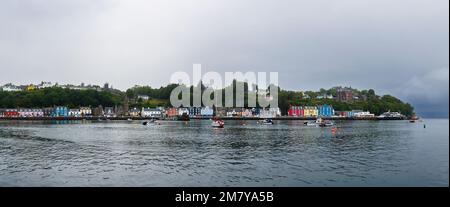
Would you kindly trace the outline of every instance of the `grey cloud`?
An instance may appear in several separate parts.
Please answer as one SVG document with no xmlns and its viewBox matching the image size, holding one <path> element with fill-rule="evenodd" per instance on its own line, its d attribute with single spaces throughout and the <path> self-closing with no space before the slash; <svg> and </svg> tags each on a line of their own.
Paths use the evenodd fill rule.
<svg viewBox="0 0 450 207">
<path fill-rule="evenodd" d="M 325 0 L 313 1 L 238 0 L 218 1 L 133 1 L 93 1 L 65 0 L 17 1 L 5 0 L 0 7 L 0 72 L 9 74 L 0 76 L 0 84 L 9 82 L 26 83 L 44 80 L 66 83 L 99 83 L 108 82 L 122 89 L 138 84 L 163 85 L 168 82 L 171 73 L 179 70 L 190 71 L 193 63 L 202 63 L 204 71 L 278 71 L 282 88 L 301 90 L 313 90 L 341 85 L 363 88 L 372 88 L 381 93 L 390 93 L 411 102 L 419 111 L 432 108 L 434 112 L 448 110 L 448 102 L 444 103 L 439 97 L 448 98 L 448 80 L 436 85 L 431 79 L 421 79 L 424 74 L 431 74 L 440 68 L 448 68 L 449 44 L 449 2 L 445 0 L 430 1 L 426 0 L 390 1 L 385 0 L 361 1 L 357 0 L 329 1 Z M 421 90 L 419 85 L 409 93 L 401 89 L 407 83 L 412 85 L 415 81 L 426 83 L 427 90 Z M 430 89 L 438 94 L 423 101 Z"/>
</svg>

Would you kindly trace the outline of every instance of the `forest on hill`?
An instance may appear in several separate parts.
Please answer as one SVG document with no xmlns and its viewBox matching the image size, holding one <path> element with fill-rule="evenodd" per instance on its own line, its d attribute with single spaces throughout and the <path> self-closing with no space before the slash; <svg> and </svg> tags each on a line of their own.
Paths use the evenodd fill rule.
<svg viewBox="0 0 450 207">
<path fill-rule="evenodd" d="M 153 88 L 149 86 L 135 86 L 125 91 L 113 90 L 95 90 L 91 89 L 83 90 L 76 90 L 58 87 L 53 87 L 29 91 L 20 91 L 12 92 L 0 91 L 0 108 L 17 108 L 21 107 L 26 108 L 40 107 L 65 106 L 72 108 L 84 106 L 111 106 L 148 107 L 158 107 L 156 106 L 171 107 L 170 100 L 171 91 L 180 85 L 174 84 L 170 84 L 157 88 Z M 391 95 L 385 95 L 381 96 L 377 95 L 373 89 L 365 90 L 361 90 L 350 88 L 345 89 L 350 90 L 355 98 L 352 102 L 344 102 L 336 99 L 338 89 L 343 87 L 334 87 L 329 89 L 321 89 L 318 91 L 300 91 L 284 90 L 278 87 L 278 105 L 282 113 L 285 114 L 290 106 L 315 106 L 325 104 L 332 105 L 336 111 L 357 110 L 362 110 L 369 111 L 377 115 L 387 111 L 397 111 L 408 116 L 413 115 L 414 107 Z M 245 106 L 248 107 L 249 97 L 254 97 L 258 90 L 258 86 L 254 85 L 250 88 L 247 83 L 234 81 L 233 84 L 217 91 L 219 94 L 222 93 L 222 105 L 225 105 L 225 95 L 224 90 L 231 87 L 236 95 L 236 89 L 241 83 L 244 89 Z M 201 88 L 202 93 L 207 88 L 202 84 L 198 84 L 197 86 L 182 86 L 191 91 L 196 87 Z M 138 98 L 143 96 L 147 96 L 148 100 Z M 193 97 L 191 93 L 190 99 L 192 104 Z M 255 99 L 257 106 L 260 104 Z"/>
</svg>

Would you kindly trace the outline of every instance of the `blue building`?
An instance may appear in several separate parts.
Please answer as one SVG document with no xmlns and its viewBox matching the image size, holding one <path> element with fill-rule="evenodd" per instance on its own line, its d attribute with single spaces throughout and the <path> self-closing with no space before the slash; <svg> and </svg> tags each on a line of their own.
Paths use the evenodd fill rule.
<svg viewBox="0 0 450 207">
<path fill-rule="evenodd" d="M 52 116 L 55 117 L 67 117 L 69 113 L 69 109 L 67 107 L 59 106 L 60 107 L 56 107 L 54 108 Z"/>
<path fill-rule="evenodd" d="M 324 104 L 326 105 L 321 105 L 317 107 L 318 109 L 318 116 L 321 117 L 330 117 L 334 115 L 334 110 L 332 106 L 330 105 L 328 105 Z"/>
<path fill-rule="evenodd" d="M 190 107 L 188 108 L 189 112 L 189 117 L 193 117 L 200 116 L 201 114 L 201 107 Z"/>
<path fill-rule="evenodd" d="M 200 111 L 202 117 L 212 117 L 214 115 L 214 111 L 213 108 L 209 107 L 202 107 L 201 109 L 201 113 Z"/>
<path fill-rule="evenodd" d="M 261 113 L 262 109 L 259 107 L 255 107 L 257 108 L 253 108 L 252 111 L 252 115 L 255 116 L 259 116 Z"/>
</svg>

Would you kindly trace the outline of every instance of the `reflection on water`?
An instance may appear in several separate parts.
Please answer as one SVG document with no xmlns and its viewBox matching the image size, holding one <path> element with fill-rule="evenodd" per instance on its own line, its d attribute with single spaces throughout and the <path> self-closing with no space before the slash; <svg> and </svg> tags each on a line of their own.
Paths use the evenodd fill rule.
<svg viewBox="0 0 450 207">
<path fill-rule="evenodd" d="M 427 126 L 425 130 L 421 123 L 412 124 L 405 121 L 337 121 L 335 129 L 303 126 L 303 121 L 275 121 L 275 125 L 259 125 L 254 121 L 226 121 L 225 129 L 215 129 L 210 127 L 210 121 L 195 120 L 188 122 L 163 122 L 159 125 L 144 126 L 138 121 L 131 122 L 123 121 L 0 121 L 0 186 L 448 186 L 448 149 L 448 120 L 427 120 Z"/>
</svg>

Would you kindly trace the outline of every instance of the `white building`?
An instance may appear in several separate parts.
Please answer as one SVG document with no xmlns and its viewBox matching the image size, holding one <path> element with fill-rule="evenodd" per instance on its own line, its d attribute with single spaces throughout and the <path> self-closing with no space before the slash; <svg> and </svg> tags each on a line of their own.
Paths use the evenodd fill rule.
<svg viewBox="0 0 450 207">
<path fill-rule="evenodd" d="M 328 94 L 323 94 L 316 97 L 318 99 L 333 99 L 334 97 L 332 95 Z"/>
<path fill-rule="evenodd" d="M 132 108 L 134 109 L 130 109 L 129 112 L 130 116 L 135 117 L 139 117 L 140 116 L 140 112 L 142 112 L 137 108 Z"/>
<path fill-rule="evenodd" d="M 80 109 L 70 109 L 68 113 L 68 116 L 73 117 L 79 117 L 81 116 L 81 112 Z"/>
<path fill-rule="evenodd" d="M 5 91 L 9 92 L 18 91 L 22 91 L 22 89 L 20 87 L 9 84 L 4 86 L 3 85 L 2 90 Z"/>
<path fill-rule="evenodd" d="M 363 112 L 358 112 L 354 113 L 354 117 L 372 117 L 376 116 L 368 111 L 361 111 Z"/>
<path fill-rule="evenodd" d="M 40 89 L 46 88 L 53 87 L 52 83 L 50 82 L 46 82 L 42 81 L 38 86 L 37 84 L 37 88 Z"/>
<path fill-rule="evenodd" d="M 80 111 L 80 115 L 83 116 L 91 116 L 92 114 L 92 109 L 89 107 L 81 107 L 79 111 Z"/>
<path fill-rule="evenodd" d="M 116 117 L 116 115 L 115 111 L 113 107 L 105 107 L 104 112 L 104 116 L 107 117 Z"/>
<path fill-rule="evenodd" d="M 212 116 L 214 115 L 214 111 L 213 108 L 212 108 L 208 106 L 206 107 L 202 107 L 200 112 L 201 116 L 206 117 Z"/>
<path fill-rule="evenodd" d="M 162 115 L 162 111 L 160 109 L 156 108 L 142 108 L 141 112 L 141 116 L 143 117 L 160 118 Z"/>
<path fill-rule="evenodd" d="M 145 101 L 149 100 L 149 96 L 145 95 L 138 95 L 138 97 L 136 98 L 144 100 Z"/>
<path fill-rule="evenodd" d="M 19 109 L 18 114 L 19 112 L 19 117 L 43 117 L 44 115 L 43 110 L 41 109 Z"/>
<path fill-rule="evenodd" d="M 184 114 L 189 115 L 189 110 L 186 108 L 178 108 L 178 115 L 181 116 Z"/>
<path fill-rule="evenodd" d="M 262 118 L 271 118 L 279 116 L 281 116 L 281 112 L 279 108 L 278 107 L 276 108 L 272 108 L 262 109 L 260 112 L 259 116 Z"/>
<path fill-rule="evenodd" d="M 253 116 L 253 112 L 252 109 L 245 109 L 242 114 L 243 117 L 252 117 Z"/>
</svg>

